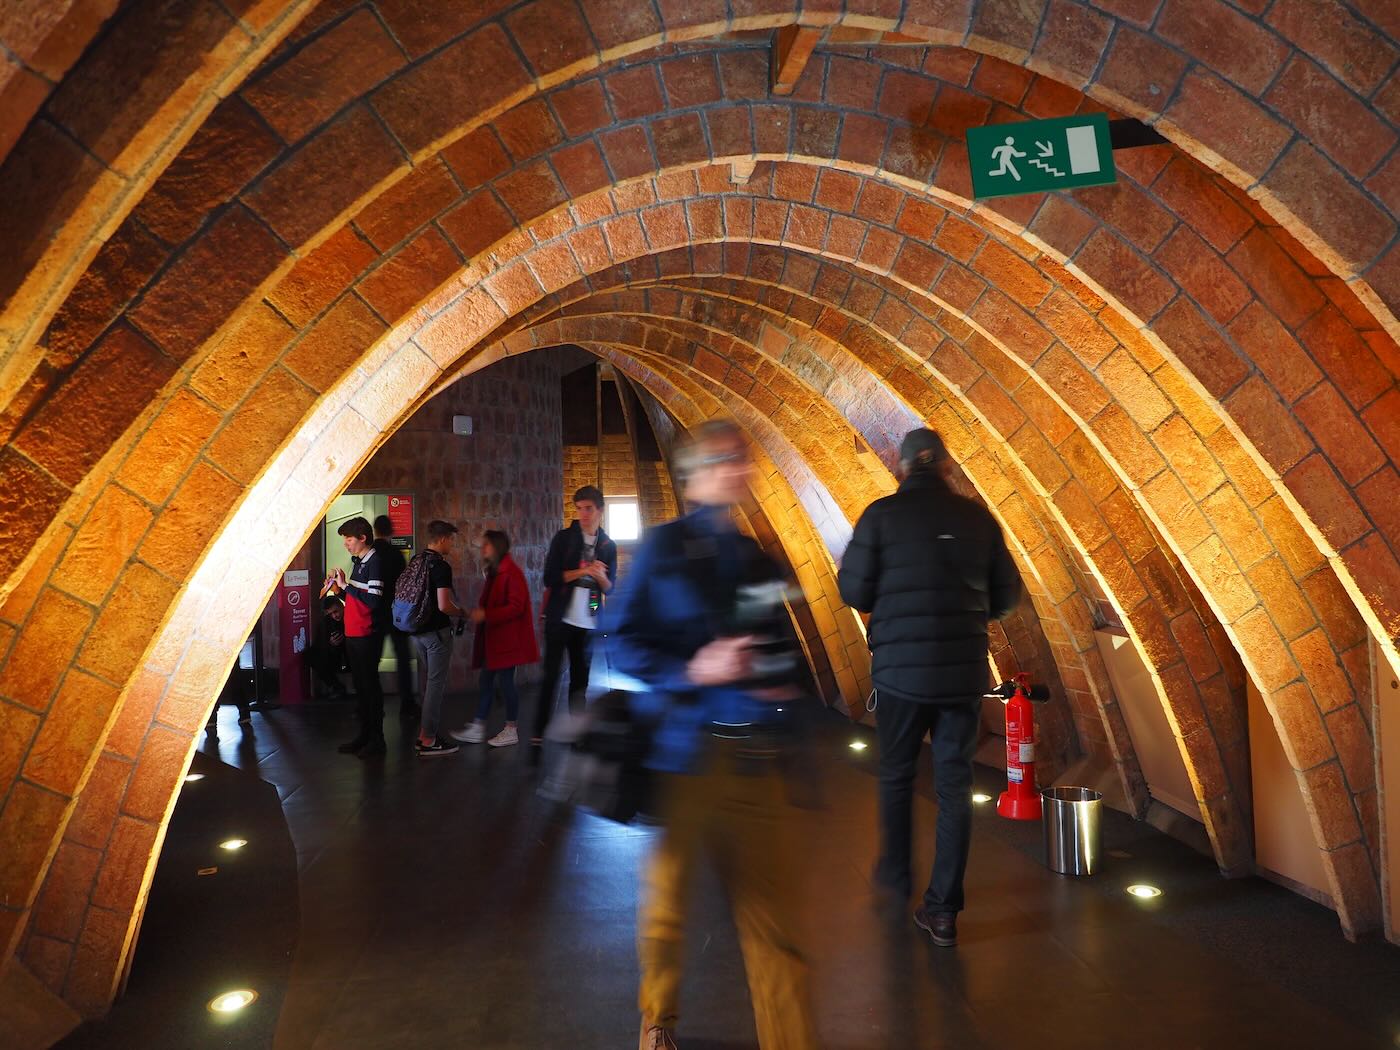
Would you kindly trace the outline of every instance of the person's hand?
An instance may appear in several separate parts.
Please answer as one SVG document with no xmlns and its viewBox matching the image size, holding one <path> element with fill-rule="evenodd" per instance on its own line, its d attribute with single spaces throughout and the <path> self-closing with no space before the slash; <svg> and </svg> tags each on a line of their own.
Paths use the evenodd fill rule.
<svg viewBox="0 0 1400 1050">
<path fill-rule="evenodd" d="M 483 608 L 478 607 L 471 610 L 469 618 L 474 625 L 483 623 L 485 619 L 485 612 Z"/>
<path fill-rule="evenodd" d="M 610 579 L 606 563 L 595 560 L 588 567 L 589 573 L 600 585 L 606 585 L 610 583 Z"/>
<path fill-rule="evenodd" d="M 336 585 L 343 589 L 347 586 L 347 578 L 343 568 L 337 568 L 333 574 L 333 579 Z"/>
<path fill-rule="evenodd" d="M 750 663 L 749 648 L 754 640 L 752 635 L 721 639 L 708 643 L 694 654 L 687 666 L 687 675 L 691 681 L 700 686 L 715 686 L 731 684 L 748 676 Z"/>
</svg>

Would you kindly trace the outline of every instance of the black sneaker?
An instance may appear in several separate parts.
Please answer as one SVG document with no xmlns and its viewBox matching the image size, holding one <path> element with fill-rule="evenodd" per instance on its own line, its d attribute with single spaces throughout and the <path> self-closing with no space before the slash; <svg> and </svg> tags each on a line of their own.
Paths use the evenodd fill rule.
<svg viewBox="0 0 1400 1050">
<path fill-rule="evenodd" d="M 368 742 L 356 752 L 357 756 L 361 758 L 377 757 L 386 755 L 387 750 L 386 743 L 381 737 L 380 739 Z"/>
<path fill-rule="evenodd" d="M 914 912 L 914 921 L 917 926 L 929 934 L 934 944 L 940 947 L 953 947 L 957 945 L 956 913 L 929 913 L 926 908 L 921 906 Z"/>
<path fill-rule="evenodd" d="M 340 745 L 337 750 L 343 754 L 358 754 L 367 744 L 367 739 L 363 737 L 357 737 L 352 740 Z"/>
<path fill-rule="evenodd" d="M 433 757 L 458 753 L 459 747 L 455 742 L 446 742 L 437 738 L 431 745 L 424 745 L 421 741 L 416 743 L 416 750 L 419 757 Z"/>
</svg>

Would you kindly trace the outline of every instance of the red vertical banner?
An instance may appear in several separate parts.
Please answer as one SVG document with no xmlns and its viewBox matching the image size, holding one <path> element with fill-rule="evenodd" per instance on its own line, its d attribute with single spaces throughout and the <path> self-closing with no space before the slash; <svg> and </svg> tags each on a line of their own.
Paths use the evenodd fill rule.
<svg viewBox="0 0 1400 1050">
<path fill-rule="evenodd" d="M 309 700 L 310 674 L 309 651 L 311 643 L 311 614 L 312 594 L 308 570 L 290 570 L 285 572 L 278 593 L 280 635 L 279 658 L 279 701 L 283 704 L 299 704 Z"/>
<path fill-rule="evenodd" d="M 413 497 L 409 495 L 389 495 L 388 500 L 388 516 L 390 520 L 394 537 L 401 537 L 412 538 L 414 534 L 414 520 Z"/>
</svg>

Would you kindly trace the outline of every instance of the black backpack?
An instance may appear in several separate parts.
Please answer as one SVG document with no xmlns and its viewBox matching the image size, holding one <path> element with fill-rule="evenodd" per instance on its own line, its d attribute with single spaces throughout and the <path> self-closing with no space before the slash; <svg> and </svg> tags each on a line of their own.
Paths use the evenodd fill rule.
<svg viewBox="0 0 1400 1050">
<path fill-rule="evenodd" d="M 442 557 L 433 551 L 425 550 L 414 555 L 408 565 L 399 577 L 395 587 L 392 604 L 392 621 L 394 628 L 409 633 L 421 631 L 428 625 L 438 607 L 430 580 L 430 569 L 434 559 Z"/>
</svg>

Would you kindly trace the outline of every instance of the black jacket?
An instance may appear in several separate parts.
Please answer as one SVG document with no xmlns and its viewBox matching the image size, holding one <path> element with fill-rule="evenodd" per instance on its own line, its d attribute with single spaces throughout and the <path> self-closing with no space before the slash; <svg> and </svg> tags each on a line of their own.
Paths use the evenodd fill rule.
<svg viewBox="0 0 1400 1050">
<path fill-rule="evenodd" d="M 1020 581 L 996 521 L 982 505 L 959 496 L 935 473 L 918 473 L 905 480 L 897 493 L 874 502 L 858 520 L 837 578 L 841 596 L 852 607 L 871 614 L 869 633 L 875 688 L 881 693 L 919 702 L 967 701 L 982 695 L 989 685 L 987 622 L 1008 615 L 1020 597 Z"/>
<path fill-rule="evenodd" d="M 582 527 L 575 521 L 569 527 L 558 532 L 551 543 L 547 556 L 544 573 L 544 584 L 549 590 L 549 599 L 545 610 L 546 624 L 558 624 L 567 612 L 574 587 L 583 586 L 597 590 L 582 579 L 566 585 L 562 574 L 567 570 L 578 568 L 584 545 Z M 594 558 L 607 566 L 612 588 L 617 585 L 617 545 L 599 527 Z"/>
</svg>

